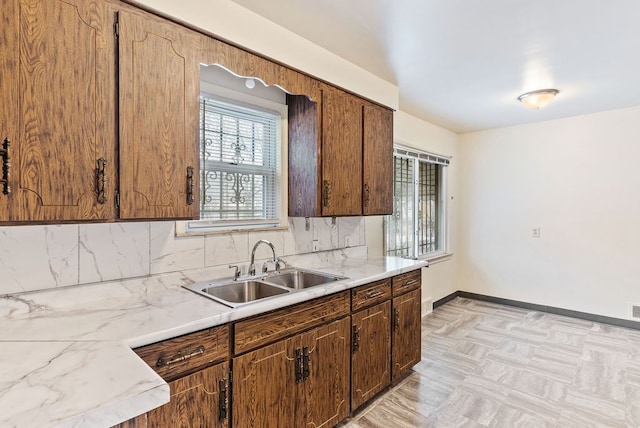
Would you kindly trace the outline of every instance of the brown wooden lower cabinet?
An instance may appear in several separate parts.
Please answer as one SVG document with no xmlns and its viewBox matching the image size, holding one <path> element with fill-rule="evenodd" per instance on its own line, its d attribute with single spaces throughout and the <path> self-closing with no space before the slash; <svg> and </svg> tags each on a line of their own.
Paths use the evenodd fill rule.
<svg viewBox="0 0 640 428">
<path fill-rule="evenodd" d="M 235 322 L 231 325 L 219 326 L 137 349 L 138 354 L 157 370 L 164 370 L 170 385 L 171 401 L 167 404 L 122 424 L 118 428 L 173 427 L 278 427 L 333 427 L 362 405 L 410 370 L 421 359 L 421 309 L 420 270 L 378 281 L 345 291 Z M 159 362 L 166 361 L 184 364 L 183 368 L 167 368 Z M 230 342 L 235 353 L 229 370 Z M 178 356 L 189 354 L 186 360 Z M 228 396 L 221 393 L 224 387 Z"/>
<path fill-rule="evenodd" d="M 419 288 L 415 290 L 394 298 L 393 303 L 392 346 L 392 382 L 398 379 L 412 367 L 420 361 L 421 357 L 421 291 Z"/>
<path fill-rule="evenodd" d="M 352 371 L 351 404 L 354 410 L 390 384 L 390 359 L 391 349 L 390 324 L 391 302 L 387 301 L 367 309 L 352 314 Z"/>
<path fill-rule="evenodd" d="M 239 427 L 276 426 L 279 421 L 294 420 L 296 411 L 294 398 L 296 387 L 297 364 L 295 350 L 299 349 L 299 336 L 280 341 L 233 359 L 233 371 L 234 375 L 232 399 L 233 425 Z"/>
<path fill-rule="evenodd" d="M 114 428 L 192 428 L 196 427 L 219 428 L 227 428 L 229 424 L 229 415 L 228 382 L 229 366 L 228 362 L 223 362 L 169 382 L 170 392 L 170 402 L 137 417 L 115 426 Z"/>
<path fill-rule="evenodd" d="M 349 333 L 350 322 L 348 317 L 315 329 L 302 335 L 302 341 L 303 365 L 306 364 L 307 368 L 303 370 L 303 379 L 301 383 L 302 399 L 302 423 L 294 426 L 307 427 L 332 427 L 349 415 L 350 411 L 349 399 L 350 377 L 350 337 Z M 304 379 L 305 372 L 309 372 L 306 379 Z"/>
<path fill-rule="evenodd" d="M 335 425 L 349 414 L 349 348 L 350 344 L 349 329 L 349 318 L 344 318 L 277 342 L 240 356 L 233 359 L 233 425 L 237 427 L 274 427 L 295 426 L 330 427 Z"/>
<path fill-rule="evenodd" d="M 228 428 L 228 382 L 229 366 L 227 361 L 170 382 L 170 402 L 147 413 L 147 428 L 163 428 L 167 427 L 180 428 L 200 427 L 221 428 Z"/>
</svg>

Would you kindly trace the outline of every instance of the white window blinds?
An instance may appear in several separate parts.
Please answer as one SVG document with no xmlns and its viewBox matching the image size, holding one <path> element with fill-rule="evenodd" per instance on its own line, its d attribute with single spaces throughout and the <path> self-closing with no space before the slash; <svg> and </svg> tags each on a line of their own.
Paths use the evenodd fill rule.
<svg viewBox="0 0 640 428">
<path fill-rule="evenodd" d="M 278 113 L 247 107 L 206 96 L 200 97 L 201 204 L 199 217 L 207 222 L 196 222 L 201 227 L 219 226 L 238 227 L 260 224 L 279 224 L 279 179 L 278 174 L 280 130 L 280 117 Z"/>
</svg>

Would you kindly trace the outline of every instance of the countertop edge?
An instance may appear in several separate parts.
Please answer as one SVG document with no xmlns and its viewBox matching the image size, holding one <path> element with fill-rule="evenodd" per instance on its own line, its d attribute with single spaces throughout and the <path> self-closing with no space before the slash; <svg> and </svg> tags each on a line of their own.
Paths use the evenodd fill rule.
<svg viewBox="0 0 640 428">
<path fill-rule="evenodd" d="M 148 332 L 119 339 L 102 339 L 100 334 L 110 335 L 101 331 L 93 335 L 56 340 L 19 339 L 15 330 L 9 341 L 0 339 L 0 343 L 17 348 L 16 352 L 0 361 L 1 365 L 8 365 L 9 371 L 0 371 L 0 382 L 17 388 L 13 397 L 0 396 L 0 407 L 14 410 L 0 418 L 0 426 L 4 423 L 17 427 L 30 426 L 35 420 L 28 418 L 30 402 L 40 414 L 39 426 L 72 427 L 95 426 L 111 426 L 133 418 L 168 402 L 170 394 L 169 385 L 135 354 L 134 348 L 257 315 L 426 267 L 429 262 L 418 260 L 408 260 L 382 257 L 368 262 L 363 261 L 364 269 L 357 259 L 340 266 L 330 262 L 313 266 L 309 269 L 347 276 L 344 272 L 372 271 L 370 273 L 297 292 L 266 302 L 259 302 L 236 309 L 227 308 L 217 303 L 209 304 L 196 300 L 203 308 L 211 308 L 211 314 L 154 331 L 149 325 L 144 325 Z M 33 349 L 42 349 L 54 353 L 56 359 L 78 364 L 71 376 L 46 360 L 32 363 L 19 360 L 19 353 Z M 133 322 L 150 306 L 151 316 L 156 316 L 165 309 L 171 318 L 169 302 L 164 309 L 144 301 L 134 308 L 134 315 L 127 319 L 127 307 L 109 309 L 123 317 L 122 323 Z M 10 407 L 20 394 L 34 398 L 29 393 L 32 382 L 28 376 L 37 378 L 43 397 L 25 403 L 18 409 Z M 93 315 L 90 309 L 76 316 L 77 307 L 70 311 L 69 320 L 64 320 L 65 308 L 53 308 L 51 318 L 59 318 L 69 323 L 83 316 L 88 319 Z M 16 304 L 30 306 L 25 314 L 16 315 L 16 329 L 29 323 L 32 309 L 30 299 L 15 299 Z M 26 372 L 16 380 L 16 375 L 10 371 L 12 363 Z M 59 393 L 64 403 L 48 400 L 47 394 Z M 44 322 L 37 305 L 32 319 Z M 97 309 L 94 322 L 105 322 Z M 187 299 L 179 303 L 187 307 L 192 301 Z M 126 334 L 136 332 L 133 327 Z M 198 299 L 209 299 L 193 294 Z M 77 388 L 86 388 L 85 393 Z M 51 382 L 47 389 L 46 381 Z M 174 289 L 166 288 L 176 294 Z"/>
</svg>

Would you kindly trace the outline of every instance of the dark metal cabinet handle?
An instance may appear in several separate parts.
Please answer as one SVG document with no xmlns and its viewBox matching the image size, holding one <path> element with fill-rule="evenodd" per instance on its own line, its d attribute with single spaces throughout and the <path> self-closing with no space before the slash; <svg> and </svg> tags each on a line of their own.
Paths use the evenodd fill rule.
<svg viewBox="0 0 640 428">
<path fill-rule="evenodd" d="M 352 328 L 352 353 L 354 353 L 358 352 L 359 348 L 360 337 L 359 330 L 357 326 L 358 325 L 353 325 Z"/>
<path fill-rule="evenodd" d="M 192 205 L 194 201 L 194 184 L 193 175 L 194 171 L 192 166 L 188 166 L 187 168 L 186 191 L 186 201 L 187 205 Z"/>
<path fill-rule="evenodd" d="M 105 158 L 103 157 L 97 160 L 96 177 L 96 186 L 97 202 L 100 204 L 106 204 L 105 185 L 106 181 L 105 172 L 105 167 L 107 162 Z"/>
<path fill-rule="evenodd" d="M 10 172 L 11 168 L 10 155 L 9 147 L 10 149 L 10 140 L 6 137 L 3 142 L 2 147 L 0 150 L 0 156 L 2 160 L 2 179 L 0 179 L 0 183 L 2 184 L 2 192 L 5 196 L 11 193 L 10 182 Z"/>
<path fill-rule="evenodd" d="M 168 359 L 164 359 L 163 357 L 159 357 L 156 364 L 158 368 L 166 366 L 179 362 L 184 361 L 190 358 L 204 353 L 206 348 L 202 345 L 190 351 L 188 350 L 179 351 Z"/>
<path fill-rule="evenodd" d="M 322 195 L 323 199 L 323 207 L 326 208 L 328 207 L 329 203 L 330 184 L 328 180 L 324 180 L 323 183 L 323 191 Z"/>
<path fill-rule="evenodd" d="M 370 200 L 370 188 L 368 184 L 364 184 L 364 199 L 363 201 L 364 207 L 368 207 Z"/>
<path fill-rule="evenodd" d="M 394 330 L 395 332 L 399 331 L 400 327 L 400 312 L 398 308 L 396 307 L 394 307 Z"/>
<path fill-rule="evenodd" d="M 371 290 L 366 293 L 365 294 L 365 299 L 370 299 L 378 297 L 385 294 L 381 289 L 373 289 L 375 290 Z"/>
<path fill-rule="evenodd" d="M 219 405 L 218 403 L 219 411 L 219 420 L 221 421 L 227 418 L 228 414 L 228 404 L 227 383 L 226 379 L 220 379 L 219 382 Z"/>
<path fill-rule="evenodd" d="M 300 349 L 301 348 L 296 348 L 295 353 L 295 377 L 296 383 L 298 383 L 303 380 L 302 353 Z"/>
<path fill-rule="evenodd" d="M 302 353 L 303 355 L 302 359 L 303 363 L 302 364 L 303 368 L 302 373 L 302 379 L 306 381 L 309 377 L 310 373 L 310 364 L 311 360 L 309 355 L 309 351 L 308 347 L 305 346 Z"/>
</svg>

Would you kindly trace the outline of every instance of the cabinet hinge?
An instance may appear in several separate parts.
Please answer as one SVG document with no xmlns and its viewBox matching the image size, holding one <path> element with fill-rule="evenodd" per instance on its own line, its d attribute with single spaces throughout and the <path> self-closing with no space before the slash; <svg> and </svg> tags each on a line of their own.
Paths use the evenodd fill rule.
<svg viewBox="0 0 640 428">
<path fill-rule="evenodd" d="M 120 16 L 116 11 L 116 19 L 114 23 L 113 24 L 113 37 L 115 37 L 117 39 L 120 35 L 120 22 L 119 20 Z"/>
<path fill-rule="evenodd" d="M 120 206 L 120 196 L 119 191 L 116 191 L 115 194 L 115 199 L 114 197 L 115 202 L 115 206 L 116 210 L 119 210 Z"/>
<path fill-rule="evenodd" d="M 233 373 L 231 369 L 229 371 L 228 381 L 229 385 L 231 385 L 233 381 Z"/>
</svg>

